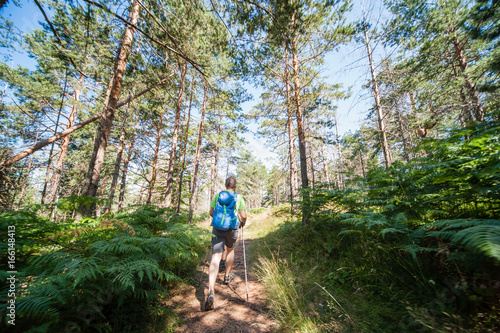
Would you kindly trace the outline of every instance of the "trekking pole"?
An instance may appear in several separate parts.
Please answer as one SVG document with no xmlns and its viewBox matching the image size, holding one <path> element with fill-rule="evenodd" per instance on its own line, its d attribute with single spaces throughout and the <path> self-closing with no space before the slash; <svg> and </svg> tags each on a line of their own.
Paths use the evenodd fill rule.
<svg viewBox="0 0 500 333">
<path fill-rule="evenodd" d="M 248 288 L 247 271 L 246 263 L 245 250 L 245 244 L 244 240 L 243 227 L 242 228 L 242 233 L 241 231 L 242 236 L 243 250 L 244 268 L 245 274 L 245 281 L 246 287 L 247 303 L 249 299 Z"/>
<path fill-rule="evenodd" d="M 242 239 L 240 234 L 239 241 L 239 252 L 238 250 L 239 254 L 239 262 L 241 265 L 241 255 Z"/>
</svg>

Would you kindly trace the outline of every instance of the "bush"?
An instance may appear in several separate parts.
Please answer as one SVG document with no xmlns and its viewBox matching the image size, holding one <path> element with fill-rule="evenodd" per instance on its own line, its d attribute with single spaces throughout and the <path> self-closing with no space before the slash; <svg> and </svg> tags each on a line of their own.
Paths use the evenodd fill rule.
<svg viewBox="0 0 500 333">
<path fill-rule="evenodd" d="M 209 238 L 205 232 L 193 226 L 171 221 L 165 211 L 154 206 L 144 206 L 131 213 L 112 216 L 105 216 L 98 220 L 88 218 L 77 223 L 53 223 L 31 212 L 3 213 L 0 217 L 1 231 L 7 230 L 7 225 L 14 225 L 16 229 L 17 272 L 16 311 L 16 331 L 23 332 L 70 331 L 139 332 L 145 329 L 145 324 L 156 306 L 159 295 L 167 290 L 170 283 L 189 276 L 196 266 Z M 2 317 L 6 318 L 7 304 L 3 303 L 0 309 Z M 2 272 L 2 280 L 6 281 L 7 272 Z M 8 298 L 3 288 L 2 299 Z"/>
</svg>

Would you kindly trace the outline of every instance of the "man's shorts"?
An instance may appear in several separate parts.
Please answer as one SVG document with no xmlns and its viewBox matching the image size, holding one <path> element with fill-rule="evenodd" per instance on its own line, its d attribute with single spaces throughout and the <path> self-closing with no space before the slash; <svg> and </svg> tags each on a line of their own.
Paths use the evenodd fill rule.
<svg viewBox="0 0 500 333">
<path fill-rule="evenodd" d="M 213 245 L 212 253 L 222 253 L 224 250 L 224 246 L 227 246 L 227 248 L 233 248 L 234 244 L 237 240 L 238 236 L 238 229 L 223 231 L 218 230 L 213 227 L 212 234 L 213 234 L 212 241 L 212 247 Z"/>
</svg>

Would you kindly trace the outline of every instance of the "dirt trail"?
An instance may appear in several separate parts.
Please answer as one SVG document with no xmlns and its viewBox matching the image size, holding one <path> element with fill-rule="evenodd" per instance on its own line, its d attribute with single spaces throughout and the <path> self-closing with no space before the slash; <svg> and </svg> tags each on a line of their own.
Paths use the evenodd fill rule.
<svg viewBox="0 0 500 333">
<path fill-rule="evenodd" d="M 241 332 L 275 332 L 279 326 L 267 315 L 265 306 L 264 287 L 251 272 L 256 262 L 250 262 L 247 254 L 248 289 L 249 301 L 246 301 L 246 293 L 243 256 L 243 252 L 240 240 L 235 246 L 235 261 L 232 271 L 237 275 L 229 285 L 223 284 L 224 272 L 219 273 L 215 288 L 215 310 L 207 312 L 203 311 L 205 299 L 208 294 L 208 269 L 210 258 L 210 252 L 205 266 L 200 266 L 197 276 L 200 282 L 197 287 L 187 285 L 183 285 L 172 291 L 172 296 L 165 304 L 177 313 L 182 320 L 183 324 L 174 331 L 177 332 L 190 332 L 203 333 L 222 332 L 226 333 Z M 249 222 L 244 231 L 246 254 L 253 244 L 253 236 L 251 231 L 260 223 L 266 221 L 267 213 L 249 216 Z M 253 228 L 249 228 L 253 224 Z"/>
</svg>

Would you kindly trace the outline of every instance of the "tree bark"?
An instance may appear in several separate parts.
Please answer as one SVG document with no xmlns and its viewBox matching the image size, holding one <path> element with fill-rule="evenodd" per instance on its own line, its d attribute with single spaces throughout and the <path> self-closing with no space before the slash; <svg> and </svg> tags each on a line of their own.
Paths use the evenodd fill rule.
<svg viewBox="0 0 500 333">
<path fill-rule="evenodd" d="M 185 77 L 187 69 L 187 62 L 183 62 L 180 66 L 181 68 L 180 79 L 180 83 L 178 96 L 176 104 L 176 111 L 172 141 L 170 157 L 167 176 L 166 191 L 164 199 L 162 203 L 162 207 L 170 207 L 171 205 L 172 198 L 173 178 L 176 153 L 178 138 L 178 134 L 180 123 L 180 117 L 181 113 L 184 90 L 185 81 Z"/>
<path fill-rule="evenodd" d="M 198 138 L 196 151 L 194 163 L 194 167 L 192 184 L 191 193 L 189 201 L 189 214 L 188 223 L 190 224 L 192 223 L 194 208 L 194 199 L 196 190 L 198 173 L 201 151 L 201 146 L 203 134 L 204 117 L 205 117 L 207 99 L 208 87 L 208 81 L 205 81 L 204 96 L 202 108 L 202 112 L 199 127 Z"/>
<path fill-rule="evenodd" d="M 56 202 L 58 189 L 61 175 L 63 167 L 64 160 L 67 154 L 68 149 L 70 140 L 70 135 L 64 137 L 62 142 L 60 151 L 56 165 L 50 184 L 49 191 L 46 197 L 45 201 L 48 203 Z M 76 117 L 77 109 L 77 105 L 81 93 L 81 89 L 75 89 L 75 93 L 74 100 L 71 111 L 68 121 L 67 129 L 72 128 L 73 124 Z M 83 77 L 81 77 L 79 84 L 82 84 Z"/>
<path fill-rule="evenodd" d="M 182 189 L 183 179 L 185 168 L 185 160 L 188 141 L 190 121 L 191 110 L 195 84 L 195 76 L 193 72 L 189 104 L 186 122 L 183 138 L 182 157 L 182 161 L 180 167 L 179 175 L 179 179 L 178 184 L 179 182 L 176 210 L 177 214 L 180 210 L 180 206 L 182 197 Z"/>
<path fill-rule="evenodd" d="M 125 30 L 116 61 L 114 75 L 109 84 L 109 93 L 105 102 L 105 110 L 94 144 L 94 150 L 88 171 L 83 193 L 90 196 L 96 196 L 100 177 L 104 161 L 105 154 L 112 125 L 114 118 L 122 83 L 126 68 L 135 29 L 127 25 Z M 135 0 L 132 7 L 130 21 L 135 25 L 138 21 L 140 5 L 138 0 Z M 88 214 L 92 214 L 93 206 L 89 209 L 84 209 L 84 213 Z"/>
<path fill-rule="evenodd" d="M 370 69 L 372 80 L 372 88 L 374 95 L 377 110 L 378 122 L 380 141 L 382 147 L 384 158 L 386 168 L 390 167 L 392 163 L 392 158 L 390 150 L 387 139 L 386 130 L 384 119 L 383 110 L 380 98 L 377 76 L 375 70 L 372 57 L 372 52 L 368 35 L 368 33 L 365 29 L 365 43 L 369 60 Z"/>
</svg>

